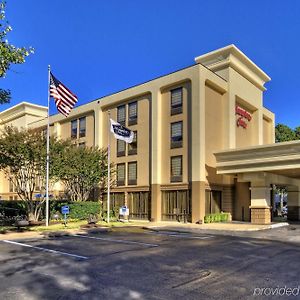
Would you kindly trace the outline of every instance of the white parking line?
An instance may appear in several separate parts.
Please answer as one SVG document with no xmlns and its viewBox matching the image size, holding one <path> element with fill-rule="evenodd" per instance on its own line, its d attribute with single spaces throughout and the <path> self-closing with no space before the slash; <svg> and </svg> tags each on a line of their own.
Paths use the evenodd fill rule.
<svg viewBox="0 0 300 300">
<path fill-rule="evenodd" d="M 10 244 L 19 245 L 19 246 L 31 248 L 46 252 L 50 252 L 51 253 L 64 255 L 73 257 L 81 259 L 88 259 L 88 257 L 83 256 L 59 251 L 46 248 L 35 246 L 34 246 L 27 244 L 13 241 L 7 240 L 2 240 L 2 242 L 8 243 Z"/>
<path fill-rule="evenodd" d="M 169 234 L 171 235 L 167 235 L 173 237 L 178 237 L 192 239 L 209 239 L 213 237 L 211 236 L 190 236 L 179 234 Z"/>
<path fill-rule="evenodd" d="M 196 236 L 190 235 L 187 233 L 180 233 L 176 234 L 170 233 L 151 232 L 148 234 L 160 235 L 164 236 L 177 237 L 191 239 L 201 239 L 201 240 L 213 238 L 215 236 Z"/>
<path fill-rule="evenodd" d="M 131 244 L 135 244 L 144 246 L 153 247 L 157 247 L 160 245 L 154 244 L 146 243 L 134 241 L 122 240 L 118 240 L 109 238 L 105 238 L 95 237 L 83 235 L 74 234 L 73 236 L 84 238 L 91 239 L 107 241 L 118 243 Z"/>
</svg>

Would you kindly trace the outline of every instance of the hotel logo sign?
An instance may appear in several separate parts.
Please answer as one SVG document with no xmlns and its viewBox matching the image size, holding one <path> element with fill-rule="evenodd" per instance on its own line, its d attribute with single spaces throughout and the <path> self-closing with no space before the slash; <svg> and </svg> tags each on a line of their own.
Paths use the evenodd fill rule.
<svg viewBox="0 0 300 300">
<path fill-rule="evenodd" d="M 244 127 L 242 128 L 246 129 L 248 125 L 248 122 L 250 122 L 252 118 L 251 114 L 244 109 L 237 105 L 236 108 L 235 113 L 237 117 L 237 127 Z"/>
</svg>

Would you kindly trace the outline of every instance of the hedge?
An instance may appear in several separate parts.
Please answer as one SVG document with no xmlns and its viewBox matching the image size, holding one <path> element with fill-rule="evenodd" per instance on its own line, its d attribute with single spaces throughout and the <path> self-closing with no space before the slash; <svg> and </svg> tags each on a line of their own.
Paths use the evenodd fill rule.
<svg viewBox="0 0 300 300">
<path fill-rule="evenodd" d="M 9 201 L 1 200 L 0 203 L 0 226 L 10 226 L 14 224 L 18 218 L 22 218 L 27 215 L 26 207 L 26 203 L 23 201 Z"/>
<path fill-rule="evenodd" d="M 50 216 L 52 219 L 55 214 L 58 214 L 59 218 L 63 218 L 61 211 L 62 206 L 68 205 L 70 209 L 70 213 L 68 214 L 68 218 L 71 219 L 84 220 L 88 219 L 90 215 L 99 215 L 103 210 L 102 218 L 106 218 L 107 213 L 101 206 L 99 202 L 92 201 L 78 202 L 74 202 L 66 200 L 50 200 Z M 1 226 L 13 224 L 18 217 L 23 217 L 27 215 L 26 202 L 19 200 L 0 200 L 0 222 Z M 116 219 L 118 218 L 118 208 L 111 208 L 110 215 L 111 218 Z M 43 219 L 45 215 L 45 205 L 44 205 L 42 215 Z"/>
<path fill-rule="evenodd" d="M 226 213 L 222 212 L 221 213 L 211 214 L 205 215 L 204 219 L 204 223 L 222 222 L 226 222 L 230 220 L 230 213 Z"/>
<path fill-rule="evenodd" d="M 26 204 L 24 201 L 16 200 L 8 200 L 10 201 L 4 200 L 0 200 L 0 214 L 3 215 L 10 217 L 20 216 L 22 215 L 26 215 Z"/>
<path fill-rule="evenodd" d="M 95 215 L 99 215 L 101 211 L 101 206 L 99 202 L 92 202 L 90 201 L 82 202 L 60 201 L 51 201 L 50 204 L 50 216 L 53 217 L 57 212 L 60 216 L 61 214 L 61 208 L 66 205 L 69 206 L 70 213 L 68 214 L 68 218 L 72 219 L 76 219 L 83 220 L 88 218 L 91 214 Z"/>
</svg>

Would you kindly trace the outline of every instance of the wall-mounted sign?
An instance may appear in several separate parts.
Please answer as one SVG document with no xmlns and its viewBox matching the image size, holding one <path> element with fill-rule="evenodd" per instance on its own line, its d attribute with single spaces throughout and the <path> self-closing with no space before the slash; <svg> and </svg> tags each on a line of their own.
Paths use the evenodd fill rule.
<svg viewBox="0 0 300 300">
<path fill-rule="evenodd" d="M 252 118 L 251 114 L 244 109 L 237 105 L 236 108 L 235 114 L 237 115 L 237 125 L 238 127 L 242 127 L 246 129 L 248 125 L 248 122 L 250 122 Z"/>
</svg>

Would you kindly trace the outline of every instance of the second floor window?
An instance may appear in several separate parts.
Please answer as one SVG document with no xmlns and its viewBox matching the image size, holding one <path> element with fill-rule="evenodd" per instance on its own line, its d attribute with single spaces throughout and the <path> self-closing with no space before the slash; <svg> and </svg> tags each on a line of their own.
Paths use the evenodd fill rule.
<svg viewBox="0 0 300 300">
<path fill-rule="evenodd" d="M 125 185 L 125 163 L 121 163 L 123 164 L 117 164 L 117 186 L 121 186 Z"/>
<path fill-rule="evenodd" d="M 126 106 L 124 105 L 117 107 L 117 122 L 124 126 L 126 125 Z"/>
<path fill-rule="evenodd" d="M 128 125 L 133 125 L 137 124 L 137 102 L 131 102 L 130 104 L 129 102 L 128 109 Z"/>
<path fill-rule="evenodd" d="M 126 149 L 126 145 L 125 141 L 121 140 L 118 139 L 117 142 L 117 157 L 124 156 L 125 156 Z"/>
<path fill-rule="evenodd" d="M 171 148 L 178 148 L 182 147 L 182 143 L 183 137 L 182 138 L 183 126 L 182 121 L 178 122 L 171 123 Z"/>
<path fill-rule="evenodd" d="M 182 88 L 177 88 L 172 90 L 171 91 L 171 115 L 173 115 L 177 114 L 182 113 L 182 102 L 183 95 Z"/>
<path fill-rule="evenodd" d="M 132 155 L 137 154 L 137 131 L 134 131 L 134 137 L 132 143 L 129 143 L 128 146 L 128 155 Z"/>
<path fill-rule="evenodd" d="M 80 137 L 85 137 L 86 135 L 86 117 L 83 117 L 79 119 L 79 137 L 82 138 Z"/>
<path fill-rule="evenodd" d="M 71 120 L 71 137 L 72 139 L 76 139 L 77 137 L 77 120 L 73 120 L 72 122 Z"/>
<path fill-rule="evenodd" d="M 129 162 L 128 165 L 128 185 L 136 185 L 137 183 L 137 162 Z"/>
<path fill-rule="evenodd" d="M 182 180 L 182 156 L 175 156 L 171 157 L 171 182 L 181 182 Z"/>
</svg>

